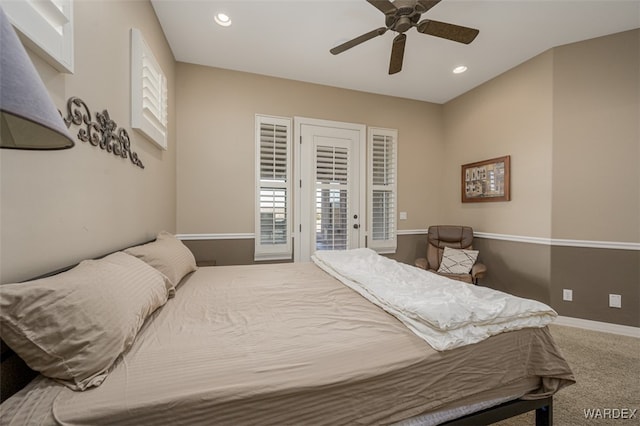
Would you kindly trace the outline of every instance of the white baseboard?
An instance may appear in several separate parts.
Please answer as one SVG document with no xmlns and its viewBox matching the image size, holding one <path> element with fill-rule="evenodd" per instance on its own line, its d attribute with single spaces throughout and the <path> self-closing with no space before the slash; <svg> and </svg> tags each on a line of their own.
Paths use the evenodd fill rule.
<svg viewBox="0 0 640 426">
<path fill-rule="evenodd" d="M 638 338 L 640 338 L 640 328 L 636 327 L 609 323 L 570 317 L 558 316 L 553 323 L 554 324 L 579 328 L 595 331 L 604 332 L 621 335 Z"/>
</svg>

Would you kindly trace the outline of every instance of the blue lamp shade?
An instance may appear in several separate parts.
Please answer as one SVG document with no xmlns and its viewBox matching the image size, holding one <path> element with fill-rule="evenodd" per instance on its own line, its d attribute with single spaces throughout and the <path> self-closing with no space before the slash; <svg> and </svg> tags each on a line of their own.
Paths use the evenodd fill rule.
<svg viewBox="0 0 640 426">
<path fill-rule="evenodd" d="M 0 7 L 0 148 L 35 150 L 53 150 L 70 148 L 74 146 L 73 139 L 34 66 L 21 43 L 3 10 Z"/>
</svg>

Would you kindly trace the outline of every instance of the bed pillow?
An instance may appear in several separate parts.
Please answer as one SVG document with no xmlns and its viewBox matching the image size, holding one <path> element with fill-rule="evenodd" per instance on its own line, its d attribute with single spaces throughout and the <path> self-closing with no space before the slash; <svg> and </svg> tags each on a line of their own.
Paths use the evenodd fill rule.
<svg viewBox="0 0 640 426">
<path fill-rule="evenodd" d="M 165 275 L 169 280 L 173 289 L 175 289 L 184 276 L 197 269 L 195 258 L 189 249 L 179 240 L 174 235 L 163 231 L 157 235 L 156 240 L 150 243 L 125 249 L 125 252 L 138 258 L 155 268 Z"/>
<path fill-rule="evenodd" d="M 81 390 L 100 385 L 106 377 L 110 368 L 121 354 L 129 349 L 146 318 L 168 300 L 166 278 L 156 270 L 138 259 L 122 252 L 118 252 L 99 260 L 87 260 L 70 270 L 57 275 L 24 283 L 0 285 L 0 336 L 30 367 L 46 376 L 60 381 L 73 390 Z"/>
<path fill-rule="evenodd" d="M 469 274 L 477 259 L 479 251 L 473 250 L 468 250 L 454 249 L 449 247 L 445 247 L 440 265 L 437 271 L 438 273 L 453 274 Z"/>
</svg>

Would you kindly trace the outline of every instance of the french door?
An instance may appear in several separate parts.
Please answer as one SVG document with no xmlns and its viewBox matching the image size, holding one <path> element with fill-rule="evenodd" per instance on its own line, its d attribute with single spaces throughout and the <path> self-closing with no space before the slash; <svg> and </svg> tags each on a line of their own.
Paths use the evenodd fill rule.
<svg viewBox="0 0 640 426">
<path fill-rule="evenodd" d="M 296 117 L 294 121 L 294 153 L 296 160 L 296 211 L 294 261 L 307 261 L 316 250 L 337 250 L 364 247 L 366 226 L 365 219 L 365 155 L 366 127 L 362 125 Z"/>
</svg>

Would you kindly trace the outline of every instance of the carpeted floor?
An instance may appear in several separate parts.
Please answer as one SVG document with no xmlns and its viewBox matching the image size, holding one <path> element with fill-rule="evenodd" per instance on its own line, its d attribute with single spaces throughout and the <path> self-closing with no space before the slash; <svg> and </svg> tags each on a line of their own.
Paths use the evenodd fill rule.
<svg viewBox="0 0 640 426">
<path fill-rule="evenodd" d="M 564 326 L 550 325 L 551 332 L 573 370 L 577 383 L 561 390 L 554 397 L 554 425 L 561 426 L 605 425 L 618 425 L 623 426 L 640 425 L 640 339 Z M 535 417 L 533 413 L 528 413 L 494 424 L 501 426 L 535 425 Z M 637 410 L 631 419 L 633 410 Z"/>
</svg>

